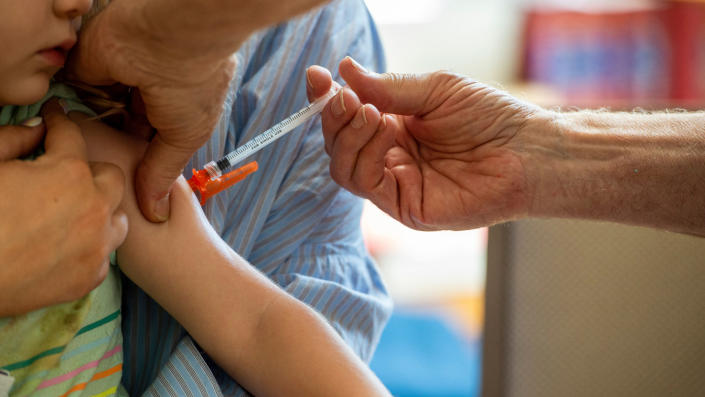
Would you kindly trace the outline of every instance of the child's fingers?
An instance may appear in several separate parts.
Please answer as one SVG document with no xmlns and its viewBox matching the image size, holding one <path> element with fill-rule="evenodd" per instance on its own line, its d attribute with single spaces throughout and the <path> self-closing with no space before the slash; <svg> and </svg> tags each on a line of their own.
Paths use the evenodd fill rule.
<svg viewBox="0 0 705 397">
<path fill-rule="evenodd" d="M 356 168 L 359 152 L 373 137 L 378 128 L 381 118 L 379 111 L 372 105 L 365 105 L 360 107 L 355 115 L 352 119 L 340 132 L 332 148 L 331 155 L 331 175 L 334 180 L 342 186 L 356 192 L 355 186 L 352 182 L 352 176 Z"/>
<path fill-rule="evenodd" d="M 355 93 L 348 88 L 343 87 L 336 96 L 331 99 L 323 110 L 321 115 L 323 132 L 325 141 L 326 151 L 329 155 L 332 149 L 341 131 L 353 118 L 357 114 L 358 110 L 362 105 Z"/>
</svg>

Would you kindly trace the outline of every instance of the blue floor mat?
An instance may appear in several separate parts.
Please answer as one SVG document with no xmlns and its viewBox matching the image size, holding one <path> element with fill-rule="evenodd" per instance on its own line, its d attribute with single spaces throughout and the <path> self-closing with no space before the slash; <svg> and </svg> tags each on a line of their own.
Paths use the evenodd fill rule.
<svg viewBox="0 0 705 397">
<path fill-rule="evenodd" d="M 447 317 L 432 313 L 408 311 L 396 311 L 384 332 L 371 364 L 372 369 L 395 397 L 474 397 L 480 395 L 481 361 L 481 343 L 480 339 L 470 340 L 448 324 Z"/>
</svg>

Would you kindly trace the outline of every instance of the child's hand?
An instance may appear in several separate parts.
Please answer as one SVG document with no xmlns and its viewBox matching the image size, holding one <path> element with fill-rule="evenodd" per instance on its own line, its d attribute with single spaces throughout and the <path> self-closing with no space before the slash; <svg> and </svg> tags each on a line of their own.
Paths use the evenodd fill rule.
<svg viewBox="0 0 705 397">
<path fill-rule="evenodd" d="M 127 220 L 122 210 L 118 208 L 124 190 L 124 176 L 115 166 L 104 163 L 87 163 L 85 145 L 79 126 L 67 119 L 57 103 L 52 103 L 44 113 L 46 128 L 46 153 L 34 161 L 7 160 L 27 148 L 28 142 L 21 142 L 15 147 L 16 151 L 5 151 L 0 167 L 0 179 L 3 185 L 3 193 L 0 199 L 0 242 L 0 316 L 18 315 L 43 307 L 80 298 L 99 285 L 108 273 L 108 255 L 124 240 L 127 232 Z"/>
</svg>

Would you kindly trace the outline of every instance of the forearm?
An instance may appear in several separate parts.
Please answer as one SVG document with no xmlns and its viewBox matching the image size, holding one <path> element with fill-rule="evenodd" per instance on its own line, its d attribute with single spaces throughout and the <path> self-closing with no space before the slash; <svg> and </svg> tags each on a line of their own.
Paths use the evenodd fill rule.
<svg viewBox="0 0 705 397">
<path fill-rule="evenodd" d="M 255 395 L 342 396 L 389 396 L 388 392 L 367 366 L 361 361 L 322 317 L 299 301 L 287 295 L 281 295 L 272 301 L 263 314 L 257 331 L 250 342 L 242 361 L 252 366 L 249 370 L 257 376 L 253 384 L 268 387 L 250 390 Z"/>
<path fill-rule="evenodd" d="M 548 113 L 529 122 L 521 133 L 520 141 L 524 143 L 522 158 L 531 190 L 531 202 L 530 215 L 540 217 L 562 217 L 610 221 L 659 228 L 679 232 L 705 235 L 705 113 L 672 113 L 650 114 L 595 112 L 584 111 L 572 113 Z"/>
<path fill-rule="evenodd" d="M 294 16 L 322 3 L 327 0 L 154 0 L 149 1 L 133 0 L 121 0 L 120 7 L 111 7 L 108 11 L 113 19 L 110 25 L 119 26 L 122 32 L 149 41 L 151 47 L 160 54 L 169 54 L 182 60 L 185 54 L 191 58 L 221 59 L 235 52 L 246 38 L 259 29 Z"/>
</svg>

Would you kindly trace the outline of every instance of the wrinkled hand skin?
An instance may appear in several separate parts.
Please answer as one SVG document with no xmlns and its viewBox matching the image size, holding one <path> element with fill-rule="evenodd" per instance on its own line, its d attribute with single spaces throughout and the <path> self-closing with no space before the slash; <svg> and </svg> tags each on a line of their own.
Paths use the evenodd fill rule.
<svg viewBox="0 0 705 397">
<path fill-rule="evenodd" d="M 447 72 L 439 72 L 423 75 L 379 74 L 369 72 L 347 57 L 340 65 L 341 74 L 348 84 L 324 109 L 322 118 L 326 149 L 331 157 L 331 175 L 337 183 L 356 194 L 369 199 L 384 211 L 409 227 L 420 230 L 461 230 L 490 225 L 526 216 L 530 198 L 521 158 L 523 125 L 530 119 L 536 118 L 541 109 L 519 101 L 507 94 L 466 77 Z M 318 66 L 308 70 L 309 98 L 314 99 L 325 93 L 332 83 L 329 72 Z"/>
<path fill-rule="evenodd" d="M 168 199 L 163 201 L 161 207 L 157 207 L 158 200 L 164 198 L 192 154 L 207 141 L 220 117 L 226 93 L 235 70 L 235 61 L 230 57 L 193 57 L 165 50 L 132 27 L 124 25 L 125 14 L 112 5 L 99 14 L 83 28 L 79 44 L 69 64 L 69 74 L 90 84 L 107 85 L 117 82 L 139 88 L 144 103 L 148 121 L 158 132 L 148 149 L 137 172 L 136 187 L 141 208 L 145 216 L 152 221 L 165 221 L 168 217 Z"/>
<path fill-rule="evenodd" d="M 225 97 L 236 68 L 236 63 L 233 54 L 253 31 L 296 15 L 324 2 L 320 0 L 261 1 L 247 0 L 236 1 L 216 0 L 204 1 L 182 0 L 122 0 L 112 3 L 94 17 L 83 27 L 78 45 L 67 65 L 67 76 L 94 85 L 110 85 L 116 83 L 138 88 L 144 103 L 147 120 L 157 131 L 136 172 L 135 187 L 139 204 L 144 216 L 154 222 L 162 222 L 168 219 L 169 213 L 168 193 L 193 153 L 209 139 L 222 113 Z"/>
</svg>

